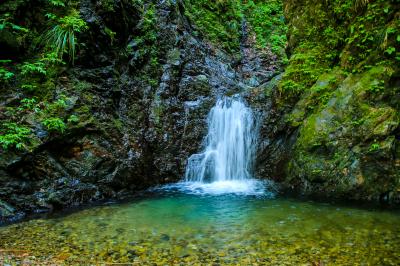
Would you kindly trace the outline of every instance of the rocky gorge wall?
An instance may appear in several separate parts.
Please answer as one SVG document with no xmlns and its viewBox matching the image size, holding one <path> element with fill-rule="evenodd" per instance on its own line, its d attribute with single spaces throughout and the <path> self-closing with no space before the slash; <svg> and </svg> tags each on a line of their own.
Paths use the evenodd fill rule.
<svg viewBox="0 0 400 266">
<path fill-rule="evenodd" d="M 285 1 L 284 10 L 288 26 L 288 43 L 287 50 L 289 60 L 284 72 L 275 83 L 264 89 L 265 93 L 270 93 L 272 85 L 272 111 L 264 123 L 267 127 L 263 133 L 264 149 L 259 157 L 262 170 L 277 180 L 289 191 L 296 191 L 302 194 L 321 196 L 327 198 L 339 198 L 389 203 L 395 206 L 399 201 L 400 176 L 399 151 L 399 90 L 400 8 L 399 1 L 289 1 Z"/>
<path fill-rule="evenodd" d="M 32 76 L 29 81 L 40 88 L 34 91 L 24 91 L 21 87 L 27 78 L 18 73 L 18 67 L 6 66 L 16 74 L 4 87 L 2 94 L 3 122 L 12 123 L 17 120 L 18 130 L 3 127 L 5 137 L 18 136 L 15 144 L 3 145 L 0 168 L 0 182 L 1 216 L 19 217 L 32 212 L 43 212 L 93 201 L 130 196 L 132 192 L 157 184 L 177 181 L 182 178 L 188 156 L 199 149 L 206 130 L 206 116 L 218 97 L 247 90 L 252 82 L 258 83 L 274 74 L 276 57 L 271 53 L 265 53 L 263 63 L 248 46 L 246 56 L 233 55 L 218 47 L 195 30 L 195 25 L 187 13 L 187 3 L 180 1 L 97 1 L 83 0 L 75 3 L 73 8 L 87 25 L 87 29 L 79 35 L 79 50 L 74 64 L 51 66 L 57 72 L 32 81 Z M 40 17 L 40 10 L 55 9 L 45 4 L 33 7 L 33 1 L 21 1 L 16 4 L 10 2 L 8 7 L 15 16 L 26 13 Z M 23 61 L 39 51 L 15 54 L 13 62 Z M 264 71 L 257 77 L 244 78 L 247 72 L 252 72 L 255 68 Z M 2 43 L 8 49 L 14 48 L 15 43 L 3 37 Z M 28 134 L 19 136 L 23 124 Z M 37 24 L 32 23 L 31 28 L 42 27 L 40 19 Z M 29 16 L 16 21 L 27 24 Z M 54 127 L 49 127 L 48 120 L 58 122 Z M 19 50 L 29 47 L 26 43 L 21 43 Z M 246 66 L 251 69 L 243 70 Z"/>
<path fill-rule="evenodd" d="M 256 166 L 256 177 L 274 179 L 284 191 L 296 191 L 303 194 L 349 199 L 397 202 L 399 186 L 399 75 L 398 64 L 399 4 L 395 1 L 217 1 L 146 1 L 124 0 L 38 1 L 21 0 L 2 3 L 0 10 L 3 27 L 0 34 L 1 56 L 3 84 L 0 95 L 2 150 L 0 161 L 0 217 L 21 217 L 27 213 L 42 212 L 104 199 L 120 198 L 152 185 L 177 181 L 182 177 L 187 157 L 198 150 L 206 130 L 206 115 L 219 96 L 240 93 L 260 116 L 260 140 Z M 75 61 L 53 64 L 54 59 L 46 54 L 46 46 L 40 47 L 40 36 L 49 26 L 51 14 L 63 17 L 78 14 L 83 23 L 80 31 L 76 31 L 78 43 Z M 13 77 L 5 79 L 6 71 Z M 20 30 L 18 25 L 30 31 Z"/>
</svg>

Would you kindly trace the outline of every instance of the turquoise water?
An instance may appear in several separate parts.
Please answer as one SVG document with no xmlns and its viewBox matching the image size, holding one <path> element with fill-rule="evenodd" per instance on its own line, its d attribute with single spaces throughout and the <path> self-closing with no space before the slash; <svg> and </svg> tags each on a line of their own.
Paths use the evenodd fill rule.
<svg viewBox="0 0 400 266">
<path fill-rule="evenodd" d="M 400 213 L 380 210 L 369 210 L 287 199 L 275 199 L 265 196 L 223 195 L 195 195 L 174 191 L 156 191 L 139 200 L 134 200 L 128 203 L 99 206 L 77 211 L 66 215 L 32 220 L 0 228 L 0 249 L 11 251 L 20 250 L 40 261 L 52 261 L 59 265 L 91 265 L 110 263 L 130 263 L 137 265 L 320 265 L 400 265 Z"/>
</svg>

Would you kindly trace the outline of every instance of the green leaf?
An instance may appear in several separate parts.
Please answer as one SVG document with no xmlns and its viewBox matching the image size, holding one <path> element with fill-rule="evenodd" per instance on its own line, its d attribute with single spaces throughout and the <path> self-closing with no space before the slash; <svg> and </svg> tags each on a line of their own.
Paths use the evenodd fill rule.
<svg viewBox="0 0 400 266">
<path fill-rule="evenodd" d="M 72 115 L 66 120 L 70 123 L 75 123 L 79 122 L 79 118 L 75 115 Z"/>
<path fill-rule="evenodd" d="M 390 55 L 394 53 L 396 50 L 396 48 L 394 47 L 390 47 L 386 49 L 385 52 L 386 53 Z"/>
<path fill-rule="evenodd" d="M 65 5 L 63 1 L 59 0 L 47 0 L 54 6 L 56 6 L 65 7 Z"/>
<path fill-rule="evenodd" d="M 50 19 L 54 20 L 58 17 L 52 13 L 46 13 L 45 16 Z"/>
<path fill-rule="evenodd" d="M 7 72 L 5 75 L 5 79 L 9 79 L 13 77 L 14 75 L 15 74 L 11 72 Z"/>
</svg>

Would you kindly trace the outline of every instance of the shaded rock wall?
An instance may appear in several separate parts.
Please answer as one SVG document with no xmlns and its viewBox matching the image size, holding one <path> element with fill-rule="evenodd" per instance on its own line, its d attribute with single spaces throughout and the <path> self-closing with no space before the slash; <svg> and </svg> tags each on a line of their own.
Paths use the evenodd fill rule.
<svg viewBox="0 0 400 266">
<path fill-rule="evenodd" d="M 400 29 L 399 20 L 399 4 L 395 1 L 289 1 L 285 1 L 285 13 L 289 27 L 287 51 L 290 57 L 284 73 L 274 81 L 258 89 L 257 97 L 268 97 L 271 102 L 266 107 L 271 110 L 264 118 L 261 133 L 261 150 L 258 159 L 258 170 L 261 176 L 267 176 L 280 182 L 284 189 L 307 195 L 314 195 L 330 198 L 340 198 L 398 204 L 400 196 L 399 141 L 399 63 L 398 52 L 400 48 L 397 38 Z"/>
<path fill-rule="evenodd" d="M 141 6 L 132 1 L 103 1 L 81 0 L 78 5 L 81 16 L 89 26 L 89 30 L 79 36 L 81 42 L 78 56 L 74 66 L 64 69 L 54 81 L 55 87 L 52 97 L 63 95 L 67 98 L 68 112 L 79 117 L 79 122 L 70 126 L 62 135 L 49 132 L 35 121 L 30 122 L 38 142 L 30 151 L 4 153 L 0 161 L 1 183 L 0 199 L 16 213 L 24 214 L 34 211 L 46 211 L 98 200 L 128 196 L 134 191 L 153 185 L 180 180 L 183 175 L 187 157 L 199 149 L 206 130 L 206 116 L 218 97 L 248 90 L 253 85 L 267 82 L 273 74 L 277 67 L 273 65 L 276 58 L 272 53 L 257 54 L 256 50 L 252 51 L 247 37 L 243 37 L 243 57 L 226 53 L 193 32 L 194 26 L 185 14 L 185 3 L 181 1 L 147 1 Z"/>
</svg>

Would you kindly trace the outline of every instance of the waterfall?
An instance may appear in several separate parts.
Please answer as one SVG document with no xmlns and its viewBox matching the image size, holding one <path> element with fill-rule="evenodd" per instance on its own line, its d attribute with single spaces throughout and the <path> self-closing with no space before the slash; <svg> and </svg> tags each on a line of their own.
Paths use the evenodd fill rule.
<svg viewBox="0 0 400 266">
<path fill-rule="evenodd" d="M 185 176 L 185 180 L 176 184 L 165 186 L 164 189 L 178 189 L 187 193 L 202 194 L 210 194 L 217 195 L 231 193 L 245 195 L 265 195 L 272 196 L 271 192 L 266 191 L 267 181 L 256 180 L 252 178 L 252 171 L 257 143 L 257 138 L 258 132 L 256 119 L 251 109 L 238 97 L 225 97 L 217 101 L 216 105 L 212 108 L 208 116 L 208 132 L 204 140 L 202 152 L 191 155 L 188 159 Z"/>
<path fill-rule="evenodd" d="M 251 179 L 251 173 L 257 138 L 255 118 L 251 109 L 245 105 L 241 99 L 237 99 L 226 97 L 222 99 L 218 100 L 216 104 L 211 110 L 208 117 L 208 133 L 205 139 L 204 149 L 201 153 L 192 155 L 188 160 L 185 177 L 186 181 L 206 183 L 214 182 L 247 180 Z"/>
<path fill-rule="evenodd" d="M 208 133 L 204 139 L 203 148 L 200 153 L 191 155 L 187 162 L 185 177 L 183 181 L 173 184 L 166 185 L 161 188 L 164 190 L 177 190 L 187 193 L 204 195 L 205 194 L 210 195 L 232 194 L 273 197 L 274 193 L 268 189 L 272 187 L 272 182 L 265 180 L 257 180 L 252 177 L 253 162 L 254 162 L 258 136 L 257 120 L 251 108 L 247 107 L 241 98 L 237 96 L 225 97 L 217 101 L 216 105 L 212 108 L 208 116 Z"/>
</svg>

